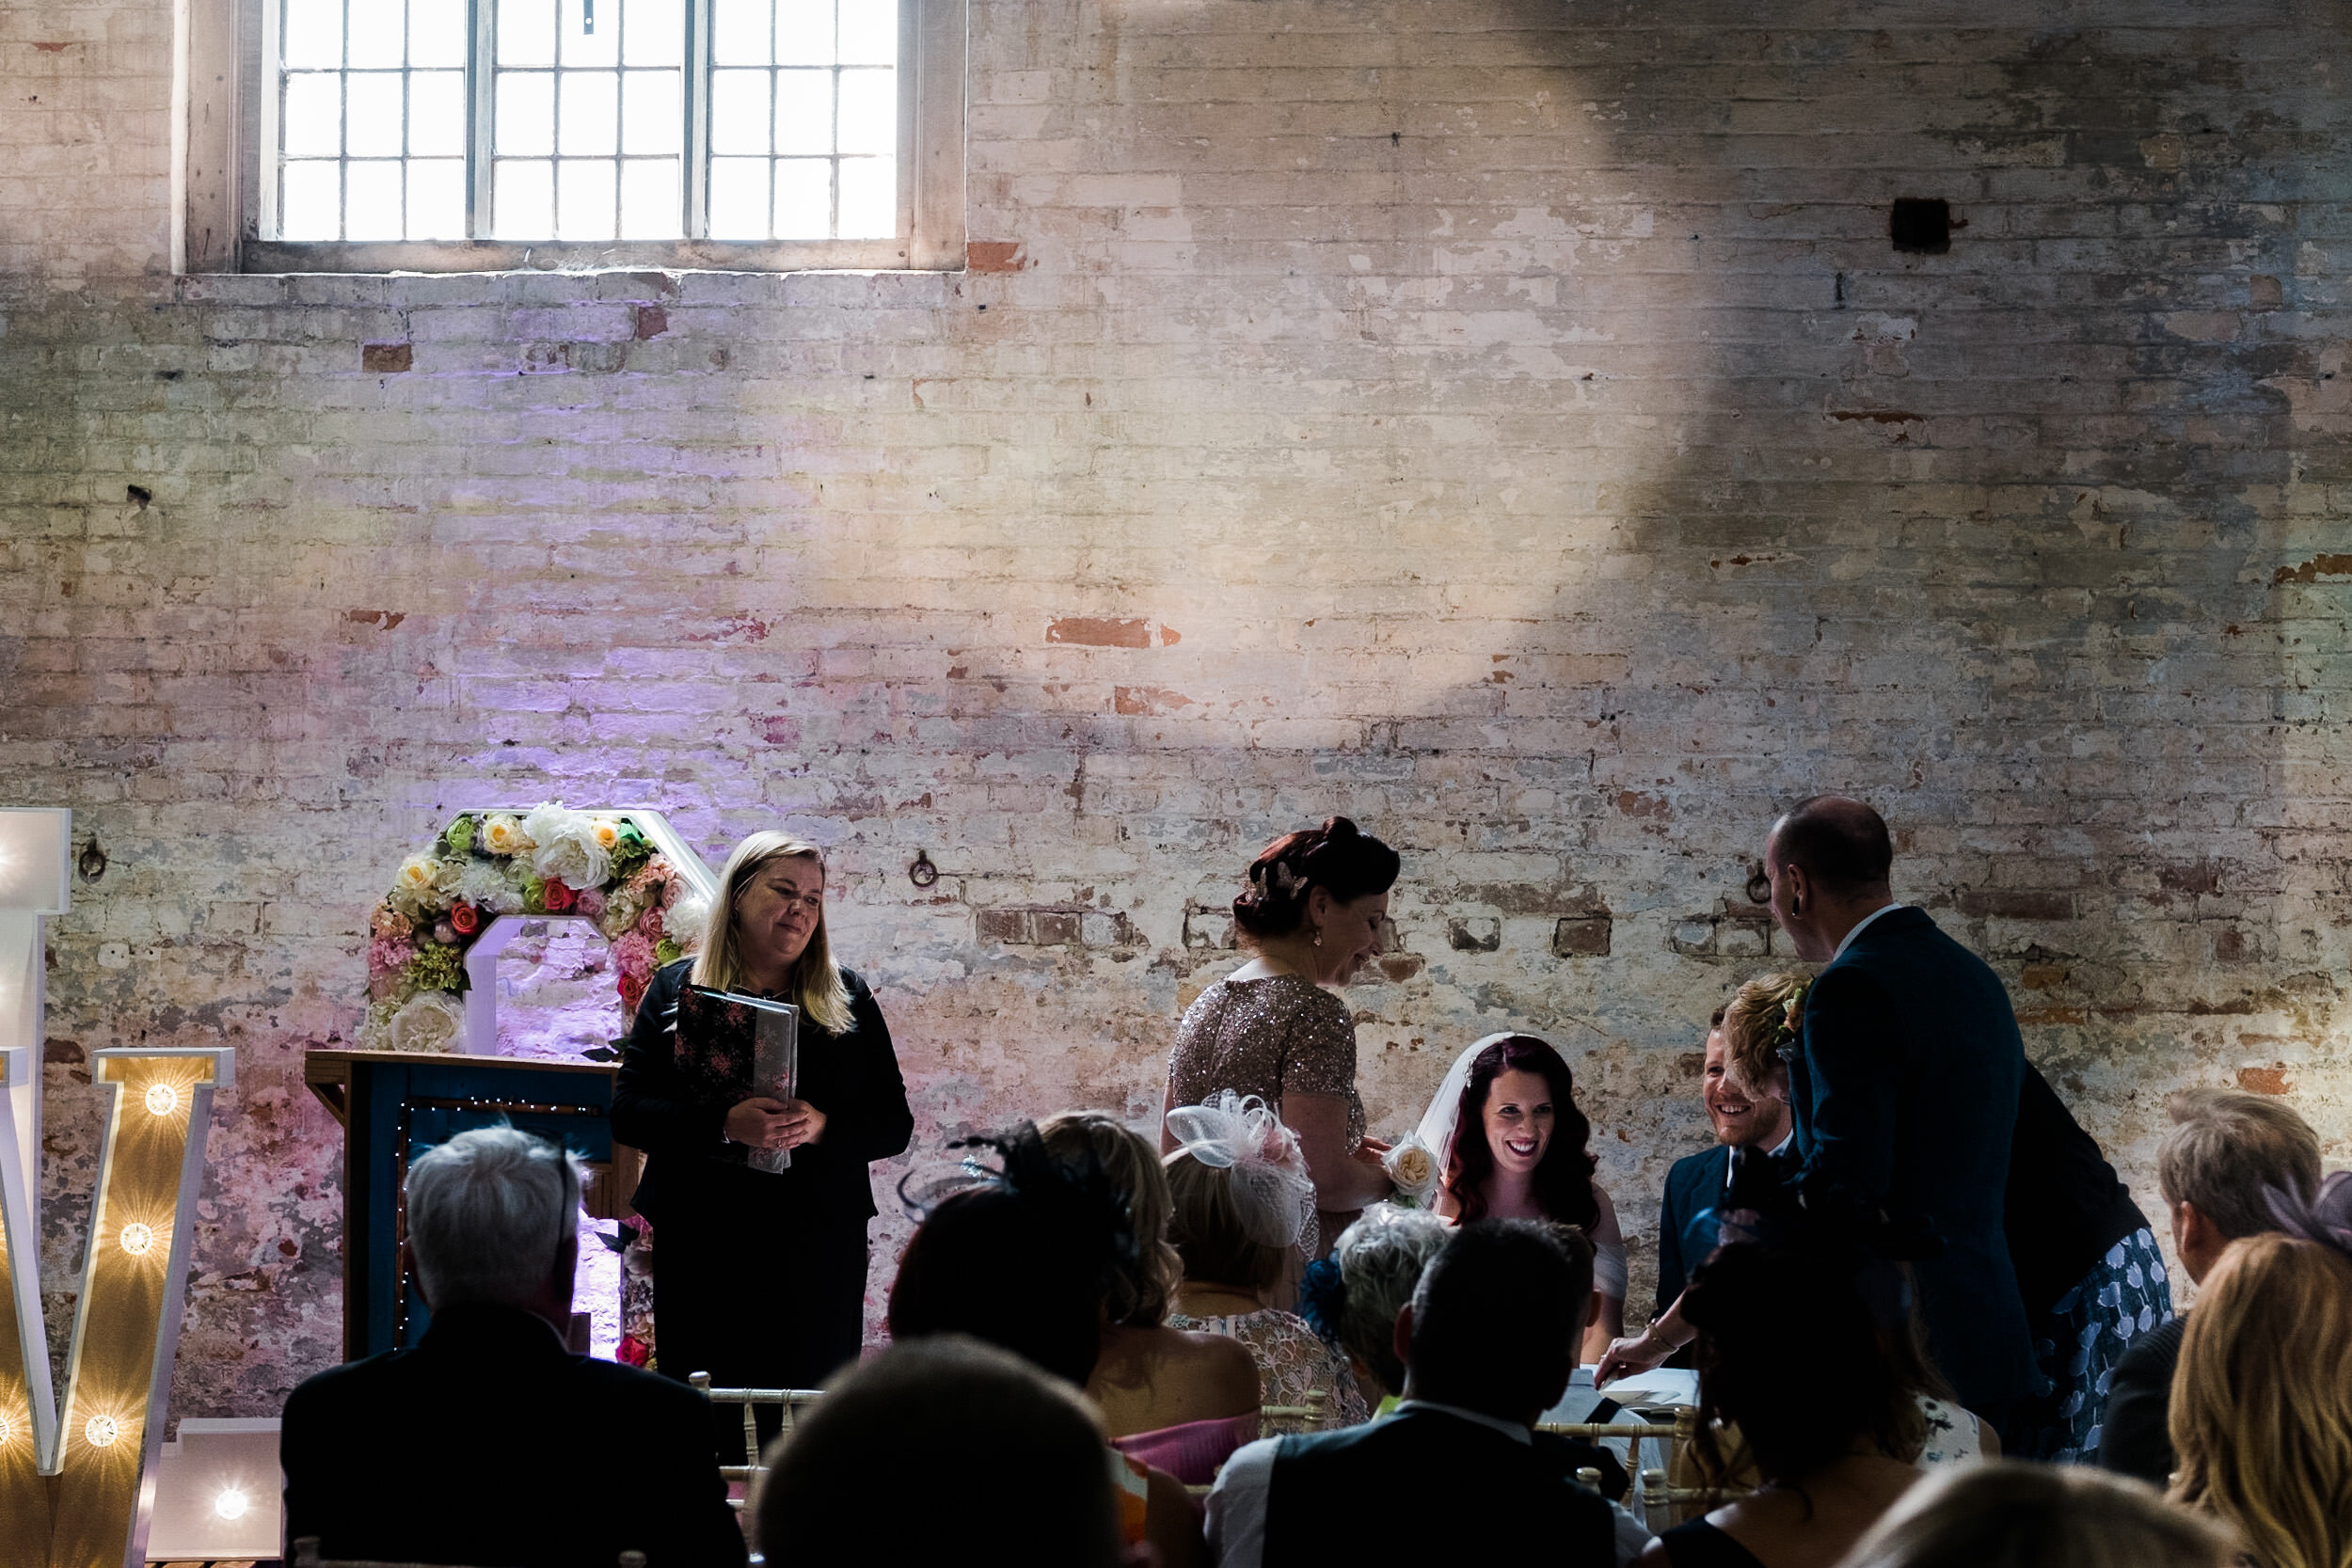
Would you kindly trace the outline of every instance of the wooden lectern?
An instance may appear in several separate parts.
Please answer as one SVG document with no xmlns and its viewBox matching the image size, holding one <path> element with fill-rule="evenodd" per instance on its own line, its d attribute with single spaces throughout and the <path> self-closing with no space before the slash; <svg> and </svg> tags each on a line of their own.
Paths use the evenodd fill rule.
<svg viewBox="0 0 2352 1568">
<path fill-rule="evenodd" d="M 449 1053 L 318 1049 L 305 1053 L 305 1082 L 344 1128 L 343 1194 L 344 1356 L 347 1361 L 415 1344 L 429 1318 L 405 1268 L 402 1191 L 411 1156 L 461 1132 L 503 1121 L 561 1142 L 581 1157 L 592 1172 L 584 1208 L 592 1218 L 620 1218 L 644 1164 L 642 1153 L 613 1142 L 609 1120 L 616 1067 L 606 1064 Z"/>
</svg>

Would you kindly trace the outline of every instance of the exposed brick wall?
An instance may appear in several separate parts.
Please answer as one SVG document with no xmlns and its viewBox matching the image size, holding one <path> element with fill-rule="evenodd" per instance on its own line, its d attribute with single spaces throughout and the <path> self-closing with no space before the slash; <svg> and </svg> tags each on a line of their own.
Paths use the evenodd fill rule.
<svg viewBox="0 0 2352 1568">
<path fill-rule="evenodd" d="M 2045 8 L 1819 5 L 1764 30 L 1745 8 L 1473 3 L 977 3 L 966 276 L 162 277 L 168 7 L 29 8 L 0 24 L 0 800 L 71 804 L 113 860 L 54 934 L 50 1272 L 64 1307 L 96 1145 L 78 1053 L 108 1042 L 238 1040 L 174 1411 L 263 1412 L 337 1346 L 338 1136 L 299 1085 L 300 1051 L 346 1036 L 360 1009 L 362 912 L 390 869 L 448 809 L 537 795 L 659 804 L 710 851 L 771 822 L 833 844 L 840 949 L 877 982 L 916 1089 L 920 1144 L 1075 1102 L 1152 1110 L 1173 1018 L 1233 958 L 1225 906 L 1245 859 L 1272 832 L 1343 810 L 1406 849 L 1397 946 L 1354 993 L 1375 1128 L 1405 1125 L 1461 1043 L 1504 1022 L 1548 1034 L 1577 1062 L 1610 1185 L 1642 1246 L 1665 1164 L 1704 1137 L 1691 1085 L 1707 1009 L 1784 950 L 1745 892 L 1766 822 L 1796 794 L 1841 785 L 1878 800 L 1899 832 L 1899 887 L 2001 967 L 2038 1055 L 2151 1205 L 2162 1094 L 2186 1081 L 2285 1093 L 2347 1154 L 2346 526 L 2352 41 L 2307 7 L 2091 1 L 2052 26 Z M 1948 254 L 1897 255 L 1886 230 L 1898 196 L 1952 203 Z"/>
</svg>

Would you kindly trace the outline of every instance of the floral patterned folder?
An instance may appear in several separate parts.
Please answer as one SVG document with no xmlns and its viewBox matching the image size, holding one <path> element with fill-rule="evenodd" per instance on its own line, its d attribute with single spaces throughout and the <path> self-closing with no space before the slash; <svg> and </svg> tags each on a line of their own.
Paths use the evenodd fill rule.
<svg viewBox="0 0 2352 1568">
<path fill-rule="evenodd" d="M 676 1016 L 676 1062 L 691 1090 L 697 1098 L 736 1103 L 757 1095 L 785 1101 L 795 1097 L 797 1082 L 797 1027 L 800 1009 L 792 1005 L 690 984 L 681 990 Z M 712 1157 L 772 1174 L 790 1167 L 791 1150 L 756 1148 L 727 1140 Z"/>
</svg>

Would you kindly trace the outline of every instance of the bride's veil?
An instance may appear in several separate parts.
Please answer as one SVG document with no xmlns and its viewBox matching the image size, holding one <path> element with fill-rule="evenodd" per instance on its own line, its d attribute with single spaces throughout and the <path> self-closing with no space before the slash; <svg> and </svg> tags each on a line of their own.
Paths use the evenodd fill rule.
<svg viewBox="0 0 2352 1568">
<path fill-rule="evenodd" d="M 1512 1037 L 1516 1031 L 1503 1031 L 1486 1036 L 1466 1048 L 1456 1058 L 1436 1092 L 1417 1129 L 1417 1138 L 1432 1154 L 1441 1185 L 1449 1167 L 1460 1101 L 1477 1056 L 1489 1046 Z"/>
</svg>

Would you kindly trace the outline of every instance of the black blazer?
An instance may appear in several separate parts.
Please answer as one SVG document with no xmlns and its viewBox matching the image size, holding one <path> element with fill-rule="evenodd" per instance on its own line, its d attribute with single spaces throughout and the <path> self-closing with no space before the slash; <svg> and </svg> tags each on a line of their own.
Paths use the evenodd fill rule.
<svg viewBox="0 0 2352 1568">
<path fill-rule="evenodd" d="M 285 1403 L 281 1434 L 287 1543 L 311 1535 L 326 1559 L 468 1565 L 471 1568 L 603 1568 L 629 1548 L 645 1552 L 649 1568 L 735 1568 L 748 1554 L 713 1455 L 711 1406 L 697 1391 L 654 1373 L 569 1353 L 548 1323 L 519 1308 L 455 1305 L 436 1313 L 419 1344 L 324 1371 L 300 1384 Z M 619 1471 L 605 1460 L 612 1443 L 626 1449 Z"/>
<path fill-rule="evenodd" d="M 2038 1069 L 2026 1066 L 2014 1133 L 2005 1205 L 2005 1231 L 2023 1302 L 2031 1317 L 2042 1316 L 2118 1243 L 2149 1224 L 2096 1143 L 2078 1124 Z"/>
<path fill-rule="evenodd" d="M 1721 1143 L 1676 1161 L 1666 1179 L 1659 1232 L 1657 1306 L 1653 1317 L 1661 1317 L 1685 1289 L 1691 1272 L 1713 1251 L 1717 1243 L 1715 1219 L 1725 1191 L 1729 1164 L 1729 1148 Z"/>
<path fill-rule="evenodd" d="M 1613 1513 L 1602 1496 L 1574 1481 L 1569 1449 L 1517 1440 L 1499 1431 L 1440 1411 L 1407 1408 L 1389 1418 L 1347 1430 L 1279 1439 L 1268 1485 L 1263 1568 L 1324 1568 L 1330 1563 L 1531 1561 L 1557 1568 L 1613 1568 Z M 1381 1498 L 1397 1498 L 1399 1506 L 1380 1506 Z"/>
<path fill-rule="evenodd" d="M 2099 1432 L 2096 1457 L 2099 1467 L 2137 1478 L 2158 1487 L 2166 1486 L 2177 1463 L 2169 1430 L 2169 1399 L 2186 1326 L 2185 1318 L 2175 1317 L 2132 1341 L 2111 1373 L 2110 1391 Z"/>
<path fill-rule="evenodd" d="M 1878 917 L 1819 975 L 1806 994 L 1800 1046 L 1790 1064 L 1792 1106 L 1808 1196 L 1841 1188 L 1906 1225 L 1924 1221 L 1941 1241 L 1941 1254 L 1914 1264 L 1931 1354 L 1966 1408 L 1982 1413 L 2034 1394 L 2042 1384 L 2004 1229 L 2011 1143 L 2026 1068 L 2021 1037 L 2004 988 L 1987 964 L 1948 937 L 1920 909 L 1900 907 Z"/>
<path fill-rule="evenodd" d="M 912 1139 L 913 1118 L 889 1031 L 869 989 L 853 972 L 842 971 L 851 1000 L 851 1025 L 837 1035 L 801 1019 L 799 1096 L 826 1115 L 820 1141 L 794 1149 L 791 1167 L 780 1173 L 760 1172 L 709 1157 L 724 1141 L 723 1127 L 730 1104 L 691 1099 L 674 1058 L 676 1003 L 692 963 L 690 958 L 663 967 L 648 987 L 622 1057 L 611 1117 L 614 1137 L 647 1152 L 647 1166 L 630 1206 L 657 1226 L 723 1216 L 730 1225 L 754 1217 L 766 1224 L 864 1232 L 875 1212 L 868 1165 L 904 1151 Z"/>
</svg>

